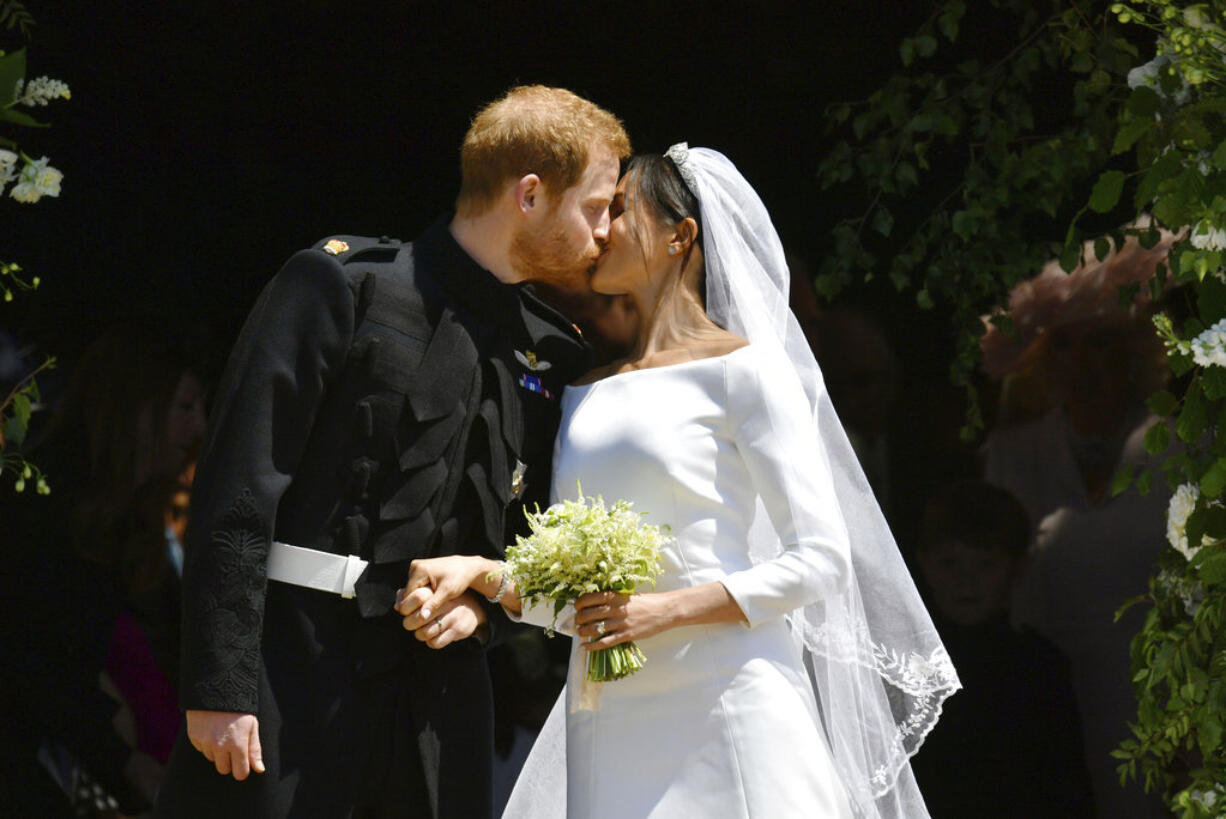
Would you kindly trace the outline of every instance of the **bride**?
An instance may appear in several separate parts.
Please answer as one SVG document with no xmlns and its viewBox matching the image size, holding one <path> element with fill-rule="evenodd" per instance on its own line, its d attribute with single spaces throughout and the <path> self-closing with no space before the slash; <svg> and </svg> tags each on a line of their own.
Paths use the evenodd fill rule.
<svg viewBox="0 0 1226 819">
<path fill-rule="evenodd" d="M 635 156 L 617 188 L 607 249 L 590 281 L 594 291 L 629 295 L 640 317 L 639 335 L 630 355 L 590 373 L 564 391 L 553 478 L 555 500 L 582 484 L 584 493 L 629 501 L 654 524 L 668 524 L 675 539 L 663 552 L 664 573 L 651 593 L 585 595 L 558 620 L 575 638 L 568 682 L 520 777 L 505 816 L 636 817 L 740 816 L 927 817 L 908 763 L 958 682 L 833 410 L 816 363 L 787 304 L 788 274 L 779 240 L 761 201 L 730 161 L 715 151 L 677 145 L 662 156 Z M 469 587 L 526 621 L 548 627 L 554 620 L 551 604 L 524 610 L 501 566 L 482 557 L 456 556 L 414 562 L 400 611 L 421 639 L 428 639 L 430 610 Z M 635 640 L 648 658 L 644 670 L 614 683 L 587 683 L 583 672 L 585 651 Z"/>
</svg>

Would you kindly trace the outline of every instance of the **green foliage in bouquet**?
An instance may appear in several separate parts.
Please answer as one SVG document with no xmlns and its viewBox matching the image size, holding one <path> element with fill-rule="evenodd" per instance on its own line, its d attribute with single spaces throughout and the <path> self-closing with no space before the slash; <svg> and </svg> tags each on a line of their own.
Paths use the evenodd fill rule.
<svg viewBox="0 0 1226 819">
<path fill-rule="evenodd" d="M 642 514 L 633 511 L 631 503 L 621 500 L 606 509 L 602 497 L 584 498 L 580 487 L 580 499 L 562 501 L 545 510 L 526 513 L 531 533 L 527 537 L 517 536 L 516 543 L 506 549 L 505 570 L 515 582 L 523 606 L 531 606 L 548 599 L 553 601 L 555 619 L 567 604 L 588 593 L 606 591 L 632 595 L 642 584 L 654 584 L 661 570 L 659 549 L 669 541 L 667 528 L 641 523 Z M 587 679 L 598 682 L 620 679 L 641 669 L 646 657 L 632 641 L 589 653 Z"/>
<path fill-rule="evenodd" d="M 836 142 L 820 168 L 823 185 L 858 187 L 868 202 L 861 214 L 834 227 L 835 247 L 817 283 L 829 295 L 854 279 L 886 275 L 900 291 L 913 290 L 920 308 L 946 308 L 960 337 L 952 378 L 968 388 L 968 437 L 981 426 L 971 382 L 985 315 L 1009 332 L 1005 301 L 1010 289 L 1055 256 L 1066 271 L 1082 263 L 1086 246 L 1101 260 L 1131 232 L 1148 248 L 1160 238 L 1153 228 L 1110 229 L 1145 217 L 1179 237 L 1148 285 L 1155 300 L 1166 292 L 1168 310 L 1154 317 L 1176 382 L 1148 402 L 1159 419 L 1144 440 L 1150 455 L 1167 457 L 1156 470 L 1117 474 L 1112 490 L 1117 494 L 1132 486 L 1145 493 L 1160 479 L 1174 491 L 1167 517 L 1168 549 L 1141 603 L 1150 609 L 1132 648 L 1133 680 L 1140 704 L 1132 738 L 1117 749 L 1121 779 L 1140 778 L 1182 819 L 1226 815 L 1226 425 L 1226 1 L 990 0 L 999 24 L 1015 26 L 1014 45 L 987 62 L 970 57 L 943 71 L 931 59 L 940 48 L 953 48 L 969 6 L 962 0 L 945 0 L 899 51 L 905 68 L 865 102 L 834 106 L 828 113 Z M 913 220 L 914 198 L 934 189 L 938 198 Z"/>
</svg>

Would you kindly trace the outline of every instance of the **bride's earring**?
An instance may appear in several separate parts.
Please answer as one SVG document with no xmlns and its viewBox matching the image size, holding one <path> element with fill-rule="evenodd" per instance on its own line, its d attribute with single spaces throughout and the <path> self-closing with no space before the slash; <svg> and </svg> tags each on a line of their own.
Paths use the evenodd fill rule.
<svg viewBox="0 0 1226 819">
<path fill-rule="evenodd" d="M 668 248 L 668 255 L 675 255 L 677 252 L 677 247 L 674 245 L 670 245 Z"/>
</svg>

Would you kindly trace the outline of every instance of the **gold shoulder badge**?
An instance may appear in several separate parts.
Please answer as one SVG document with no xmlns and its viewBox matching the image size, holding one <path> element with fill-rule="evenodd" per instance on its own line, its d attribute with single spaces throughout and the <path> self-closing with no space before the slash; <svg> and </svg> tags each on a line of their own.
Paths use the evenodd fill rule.
<svg viewBox="0 0 1226 819">
<path fill-rule="evenodd" d="M 323 250 L 330 255 L 338 255 L 349 250 L 349 246 L 348 243 L 337 239 L 332 239 L 323 246 Z"/>
<path fill-rule="evenodd" d="M 550 369 L 552 365 L 550 362 L 538 359 L 533 351 L 521 352 L 517 350 L 514 354 L 520 363 L 532 372 L 542 372 Z"/>
</svg>

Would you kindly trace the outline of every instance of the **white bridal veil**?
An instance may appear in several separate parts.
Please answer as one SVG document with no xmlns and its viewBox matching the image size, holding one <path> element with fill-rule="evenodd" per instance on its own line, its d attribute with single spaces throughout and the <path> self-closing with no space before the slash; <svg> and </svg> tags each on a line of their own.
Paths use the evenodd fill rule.
<svg viewBox="0 0 1226 819">
<path fill-rule="evenodd" d="M 673 145 L 667 153 L 698 200 L 702 219 L 708 313 L 717 323 L 763 349 L 788 358 L 803 383 L 810 405 L 813 434 L 826 452 L 840 509 L 850 538 L 853 577 L 844 593 L 792 612 L 788 620 L 805 647 L 820 716 L 837 770 L 858 814 L 871 819 L 898 819 L 928 816 L 908 762 L 937 720 L 943 700 L 960 687 L 955 671 L 924 606 L 829 398 L 819 367 L 788 304 L 789 276 L 783 249 L 763 202 L 733 164 L 718 151 Z M 565 716 L 561 697 L 535 745 L 504 816 L 565 816 Z M 759 504 L 758 520 L 751 534 L 751 552 L 755 563 L 775 558 L 783 549 Z"/>
</svg>

